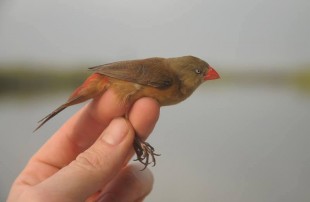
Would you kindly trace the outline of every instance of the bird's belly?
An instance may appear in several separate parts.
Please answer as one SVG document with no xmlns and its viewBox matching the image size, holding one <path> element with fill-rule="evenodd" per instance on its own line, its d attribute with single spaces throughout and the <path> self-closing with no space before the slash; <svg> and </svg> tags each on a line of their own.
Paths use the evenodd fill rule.
<svg viewBox="0 0 310 202">
<path fill-rule="evenodd" d="M 189 96 L 184 96 L 180 91 L 178 87 L 179 86 L 172 86 L 168 88 L 162 89 L 149 86 L 142 85 L 135 83 L 124 81 L 117 80 L 113 80 L 112 85 L 112 87 L 115 91 L 119 97 L 119 99 L 125 103 L 131 104 L 140 98 L 144 97 L 148 97 L 153 98 L 158 101 L 161 106 L 164 106 L 176 104 L 182 101 L 187 97 Z"/>
<path fill-rule="evenodd" d="M 152 87 L 142 87 L 144 88 L 140 90 L 142 91 L 138 93 L 139 95 L 137 96 L 142 97 L 149 97 L 153 98 L 157 100 L 161 106 L 164 106 L 176 104 L 184 100 L 187 97 L 182 96 L 179 91 L 180 90 L 171 87 L 166 89 L 160 89 Z"/>
</svg>

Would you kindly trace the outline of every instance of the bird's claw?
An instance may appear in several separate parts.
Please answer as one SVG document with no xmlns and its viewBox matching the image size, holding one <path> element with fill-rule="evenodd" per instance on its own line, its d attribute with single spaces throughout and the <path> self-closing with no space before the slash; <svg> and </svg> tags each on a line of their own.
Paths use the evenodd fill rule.
<svg viewBox="0 0 310 202">
<path fill-rule="evenodd" d="M 153 163 L 153 167 L 154 166 L 156 165 L 156 161 L 155 156 L 160 156 L 160 154 L 157 154 L 154 152 L 155 150 L 150 144 L 146 142 L 141 140 L 138 136 L 135 136 L 134 145 L 134 149 L 137 155 L 137 159 L 134 160 L 137 161 L 141 162 L 144 166 L 144 167 L 141 171 L 145 169 L 149 164 Z M 151 160 L 150 162 L 150 158 L 151 156 Z"/>
</svg>

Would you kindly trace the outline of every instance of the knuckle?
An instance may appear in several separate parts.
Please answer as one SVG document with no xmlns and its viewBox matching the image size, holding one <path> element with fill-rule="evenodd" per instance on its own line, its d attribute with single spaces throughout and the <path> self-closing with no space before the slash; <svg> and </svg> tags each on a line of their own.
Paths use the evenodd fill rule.
<svg viewBox="0 0 310 202">
<path fill-rule="evenodd" d="M 78 166 L 88 170 L 100 170 L 106 166 L 105 163 L 109 161 L 105 161 L 106 157 L 107 158 L 109 157 L 107 156 L 99 150 L 97 150 L 94 148 L 90 149 L 92 150 L 87 150 L 76 157 L 76 162 Z"/>
</svg>

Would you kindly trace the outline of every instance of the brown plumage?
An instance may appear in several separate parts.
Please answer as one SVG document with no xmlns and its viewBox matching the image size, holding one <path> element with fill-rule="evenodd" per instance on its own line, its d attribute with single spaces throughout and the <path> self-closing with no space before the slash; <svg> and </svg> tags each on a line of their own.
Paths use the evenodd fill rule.
<svg viewBox="0 0 310 202">
<path fill-rule="evenodd" d="M 49 120 L 67 107 L 76 104 L 80 103 L 100 95 L 110 88 L 116 93 L 120 101 L 124 102 L 125 106 L 130 106 L 138 99 L 142 97 L 151 97 L 158 101 L 161 106 L 176 104 L 182 101 L 191 95 L 194 91 L 203 81 L 215 79 L 219 78 L 218 73 L 206 62 L 196 57 L 190 56 L 172 58 L 161 58 L 157 57 L 139 60 L 133 60 L 116 62 L 89 68 L 94 73 L 86 79 L 82 85 L 75 90 L 66 102 L 51 113 L 39 121 L 39 125 L 34 131 L 38 129 Z M 153 161 L 155 166 L 155 157 L 154 148 L 146 142 L 139 139 L 137 134 L 134 143 L 134 147 L 139 161 L 146 166 Z M 150 163 L 149 159 L 150 155 L 152 159 Z"/>
</svg>

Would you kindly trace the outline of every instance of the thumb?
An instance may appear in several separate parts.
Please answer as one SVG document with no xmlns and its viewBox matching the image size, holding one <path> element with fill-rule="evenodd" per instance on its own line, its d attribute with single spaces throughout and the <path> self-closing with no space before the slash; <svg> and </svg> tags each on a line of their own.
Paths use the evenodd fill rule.
<svg viewBox="0 0 310 202">
<path fill-rule="evenodd" d="M 76 157 L 78 158 L 49 178 L 38 185 L 44 192 L 50 193 L 54 201 L 84 201 L 91 195 L 107 184 L 112 178 L 116 176 L 121 169 L 132 147 L 134 131 L 130 123 L 123 118 L 118 118 L 113 120 L 107 128 L 103 132 L 94 144 L 88 149 Z"/>
</svg>

